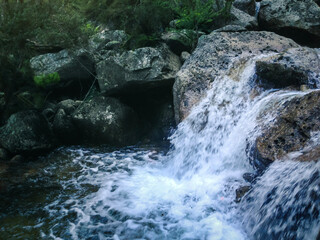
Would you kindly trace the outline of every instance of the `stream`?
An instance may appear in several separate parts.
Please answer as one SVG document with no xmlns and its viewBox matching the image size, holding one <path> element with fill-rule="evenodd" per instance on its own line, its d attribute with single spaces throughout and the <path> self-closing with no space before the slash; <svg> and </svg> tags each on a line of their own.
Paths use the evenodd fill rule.
<svg viewBox="0 0 320 240">
<path fill-rule="evenodd" d="M 255 86 L 255 58 L 246 64 L 237 82 L 226 75 L 216 80 L 204 99 L 192 111 L 188 118 L 184 120 L 170 138 L 170 147 L 159 145 L 135 146 L 118 149 L 105 147 L 87 148 L 79 146 L 60 148 L 36 161 L 19 166 L 8 168 L 5 177 L 1 179 L 0 214 L 0 239 L 84 239 L 88 240 L 119 239 L 185 239 L 221 240 L 274 239 L 295 239 L 316 240 L 320 229 L 320 162 L 294 162 L 289 159 L 272 163 L 262 175 L 256 178 L 249 191 L 240 202 L 236 201 L 236 191 L 239 187 L 248 185 L 242 174 L 256 174 L 257 172 L 250 162 L 247 152 L 248 145 L 252 144 L 260 131 L 259 123 L 272 121 L 276 115 L 270 109 L 283 104 L 294 97 L 306 94 L 306 92 L 273 89 L 265 90 Z M 314 133 L 313 141 L 320 141 L 319 133 Z"/>
</svg>

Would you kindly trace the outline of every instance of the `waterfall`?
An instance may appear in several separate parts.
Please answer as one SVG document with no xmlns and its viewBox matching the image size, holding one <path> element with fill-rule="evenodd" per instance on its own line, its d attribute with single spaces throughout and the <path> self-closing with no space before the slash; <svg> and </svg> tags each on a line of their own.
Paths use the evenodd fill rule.
<svg viewBox="0 0 320 240">
<path fill-rule="evenodd" d="M 319 214 L 319 163 L 304 163 L 289 161 L 276 161 L 253 183 L 252 188 L 238 204 L 236 200 L 236 191 L 239 187 L 249 185 L 242 176 L 246 173 L 257 174 L 248 157 L 248 146 L 252 145 L 261 130 L 261 123 L 273 121 L 276 113 L 272 111 L 296 96 L 302 96 L 308 92 L 281 90 L 263 90 L 256 85 L 255 62 L 264 55 L 242 63 L 240 74 L 236 76 L 230 72 L 216 79 L 202 101 L 195 107 L 170 138 L 172 146 L 170 151 L 166 154 L 156 149 L 147 149 L 131 148 L 108 152 L 86 149 L 67 149 L 63 154 L 72 156 L 72 162 L 44 169 L 45 173 L 58 171 L 59 181 L 63 191 L 59 192 L 59 197 L 44 208 L 50 215 L 50 232 L 42 231 L 43 238 L 64 239 L 226 239 L 315 239 L 317 234 L 320 221 Z M 68 169 L 78 168 L 77 174 L 70 174 Z M 319 134 L 314 133 L 314 142 L 318 141 Z M 83 189 L 89 189 L 86 194 Z"/>
</svg>

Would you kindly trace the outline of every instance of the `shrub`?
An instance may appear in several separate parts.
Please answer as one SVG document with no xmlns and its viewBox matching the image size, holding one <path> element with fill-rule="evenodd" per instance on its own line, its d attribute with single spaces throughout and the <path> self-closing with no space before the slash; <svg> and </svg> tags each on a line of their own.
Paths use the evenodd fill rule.
<svg viewBox="0 0 320 240">
<path fill-rule="evenodd" d="M 47 87 L 47 86 L 55 84 L 59 82 L 60 81 L 60 77 L 58 73 L 56 72 L 48 74 L 41 75 L 35 76 L 34 77 L 34 83 L 39 87 Z"/>
</svg>

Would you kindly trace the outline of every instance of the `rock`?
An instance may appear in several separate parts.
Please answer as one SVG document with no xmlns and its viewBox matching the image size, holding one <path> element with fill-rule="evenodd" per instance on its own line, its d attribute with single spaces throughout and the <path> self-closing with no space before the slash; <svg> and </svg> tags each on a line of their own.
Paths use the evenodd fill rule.
<svg viewBox="0 0 320 240">
<path fill-rule="evenodd" d="M 45 75 L 57 72 L 60 76 L 60 80 L 59 84 L 66 84 L 66 82 L 75 81 L 87 81 L 91 82 L 94 77 L 95 69 L 93 60 L 90 54 L 84 49 L 81 49 L 76 51 L 67 50 L 63 50 L 57 53 L 50 53 L 34 57 L 30 61 L 30 65 L 36 76 L 41 75 Z"/>
<path fill-rule="evenodd" d="M 110 93 L 132 91 L 132 88 L 139 87 L 141 88 L 157 86 L 162 86 L 168 84 L 172 84 L 176 73 L 179 69 L 181 65 L 179 57 L 174 54 L 164 45 L 162 47 L 156 48 L 147 47 L 138 49 L 134 51 L 129 51 L 121 53 L 116 53 L 106 58 L 97 64 L 97 77 L 101 91 L 103 92 Z"/>
<path fill-rule="evenodd" d="M 232 69 L 237 69 L 236 65 L 253 57 L 258 55 L 283 52 L 288 49 L 294 47 L 300 47 L 296 43 L 291 40 L 270 32 L 214 32 L 209 35 L 200 38 L 196 49 L 190 57 L 184 64 L 177 75 L 173 90 L 175 114 L 177 124 L 189 115 L 191 108 L 198 103 L 205 95 L 211 82 L 220 76 L 228 75 L 236 80 L 238 75 L 233 73 Z"/>
<path fill-rule="evenodd" d="M 71 115 L 67 114 L 64 109 L 59 109 L 56 114 L 54 118 L 53 125 L 53 133 L 62 144 L 77 144 L 81 143 L 79 131 L 73 122 L 72 119 Z"/>
<path fill-rule="evenodd" d="M 235 0 L 233 4 L 234 7 L 239 9 L 249 14 L 249 15 L 253 16 L 255 15 L 256 5 L 255 0 Z"/>
<path fill-rule="evenodd" d="M 187 51 L 189 52 L 194 49 L 200 36 L 204 35 L 204 33 L 191 30 L 184 29 L 182 30 L 177 30 L 166 32 L 162 34 L 161 38 L 169 47 L 171 51 L 178 55 L 180 55 L 183 51 Z"/>
<path fill-rule="evenodd" d="M 181 63 L 183 63 L 190 57 L 190 53 L 184 51 L 184 52 L 181 53 L 180 58 Z"/>
<path fill-rule="evenodd" d="M 43 110 L 42 113 L 42 114 L 46 119 L 49 123 L 52 123 L 55 115 L 55 111 L 51 108 L 47 108 Z"/>
<path fill-rule="evenodd" d="M 226 26 L 215 30 L 215 32 L 239 32 L 248 31 L 245 27 L 237 25 L 228 25 Z"/>
<path fill-rule="evenodd" d="M 62 101 L 57 104 L 57 108 L 60 109 L 64 110 L 65 113 L 69 115 L 73 113 L 82 103 L 82 101 L 75 101 L 71 99 L 67 99 Z"/>
<path fill-rule="evenodd" d="M 2 148 L 0 148 L 0 161 L 4 161 L 8 160 L 9 156 L 8 152 L 4 149 Z"/>
<path fill-rule="evenodd" d="M 72 119 L 78 130 L 84 142 L 117 145 L 122 145 L 134 143 L 136 141 L 139 134 L 139 123 L 138 118 L 134 111 L 129 107 L 123 104 L 117 99 L 100 96 L 83 103 L 72 115 Z"/>
<path fill-rule="evenodd" d="M 257 19 L 253 16 L 250 15 L 243 11 L 242 11 L 235 7 L 232 7 L 231 10 L 230 15 L 231 13 L 231 19 L 228 23 L 228 25 L 238 25 L 243 27 L 247 29 L 248 30 L 257 30 L 258 28 L 258 24 Z"/>
<path fill-rule="evenodd" d="M 89 48 L 90 52 L 94 53 L 99 52 L 103 50 L 106 50 L 117 49 L 127 41 L 129 37 L 124 31 L 120 30 L 108 30 L 106 29 L 94 35 L 89 41 Z"/>
<path fill-rule="evenodd" d="M 278 111 L 275 120 L 264 126 L 261 133 L 256 140 L 255 145 L 251 151 L 251 159 L 257 160 L 254 164 L 260 169 L 262 169 L 270 163 L 287 155 L 288 153 L 298 151 L 304 148 L 310 139 L 311 132 L 315 132 L 320 130 L 320 108 L 319 104 L 320 98 L 320 91 L 314 91 L 299 97 L 298 96 L 287 102 L 276 111 Z M 312 155 L 317 154 L 316 150 L 314 153 L 310 152 Z M 308 158 L 304 157 L 302 158 L 306 159 Z"/>
<path fill-rule="evenodd" d="M 242 186 L 237 189 L 236 190 L 236 202 L 240 202 L 242 198 L 246 193 L 250 191 L 252 187 L 250 186 Z"/>
<path fill-rule="evenodd" d="M 9 151 L 14 154 L 20 153 L 29 154 L 42 151 L 51 149 L 54 145 L 53 136 L 49 127 L 48 123 L 43 115 L 42 115 L 36 111 L 31 110 L 29 111 L 19 112 L 10 116 L 6 125 L 0 128 L 0 143 L 3 147 Z"/>
<path fill-rule="evenodd" d="M 263 0 L 261 3 L 261 7 L 259 15 L 259 21 L 260 25 L 263 29 L 271 31 L 275 31 L 285 36 L 293 38 L 296 42 L 301 42 L 310 41 L 314 38 L 314 42 L 319 46 L 320 32 L 320 7 L 312 0 Z"/>
<path fill-rule="evenodd" d="M 310 148 L 305 149 L 307 150 L 302 151 L 301 155 L 300 155 L 296 157 L 292 159 L 294 160 L 304 162 L 319 161 L 320 159 L 320 145 Z"/>
<path fill-rule="evenodd" d="M 256 72 L 259 79 L 264 85 L 268 85 L 272 88 L 283 88 L 292 85 L 298 87 L 304 84 L 311 88 L 315 88 L 317 84 L 316 84 L 320 79 L 320 60 L 315 50 L 308 48 L 293 48 L 289 50 L 271 57 L 257 61 L 256 66 Z"/>
<path fill-rule="evenodd" d="M 256 175 L 252 173 L 244 173 L 243 175 L 243 179 L 248 182 L 251 183 L 253 183 L 256 177 Z"/>
</svg>

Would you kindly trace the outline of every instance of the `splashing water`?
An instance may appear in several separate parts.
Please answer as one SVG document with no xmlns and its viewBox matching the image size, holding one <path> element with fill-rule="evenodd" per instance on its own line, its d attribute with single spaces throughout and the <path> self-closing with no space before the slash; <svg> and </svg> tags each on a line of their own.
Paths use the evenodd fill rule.
<svg viewBox="0 0 320 240">
<path fill-rule="evenodd" d="M 237 188 L 247 184 L 242 177 L 244 173 L 255 173 L 247 157 L 246 149 L 259 133 L 259 122 L 272 121 L 274 115 L 271 110 L 294 97 L 306 94 L 302 92 L 272 90 L 263 92 L 255 87 L 255 58 L 246 63 L 241 75 L 237 81 L 227 75 L 217 79 L 205 98 L 178 127 L 177 131 L 171 137 L 172 148 L 167 154 L 157 149 L 128 148 L 107 153 L 92 149 L 61 149 L 51 155 L 54 159 L 58 153 L 60 161 L 54 161 L 48 166 L 42 169 L 41 178 L 50 178 L 50 182 L 58 186 L 53 197 L 47 200 L 43 200 L 44 218 L 36 220 L 32 225 L 32 229 L 38 229 L 43 239 L 224 239 L 289 239 L 298 231 L 297 240 L 306 237 L 315 238 L 319 217 L 312 217 L 299 221 L 293 216 L 301 208 L 309 203 L 314 191 L 319 192 L 319 177 L 313 178 L 319 171 L 319 163 L 275 162 L 257 182 L 244 200 L 239 204 L 235 202 Z M 287 214 L 282 222 L 274 212 L 279 204 L 282 208 L 281 212 Z M 0 228 L 0 232 L 7 230 L 10 224 Z M 309 196 L 302 199 L 294 197 L 304 195 Z M 315 210 L 311 206 L 306 214 Z M 18 234 L 15 239 L 23 238 Z M 263 231 L 269 232 L 267 236 Z"/>
</svg>

